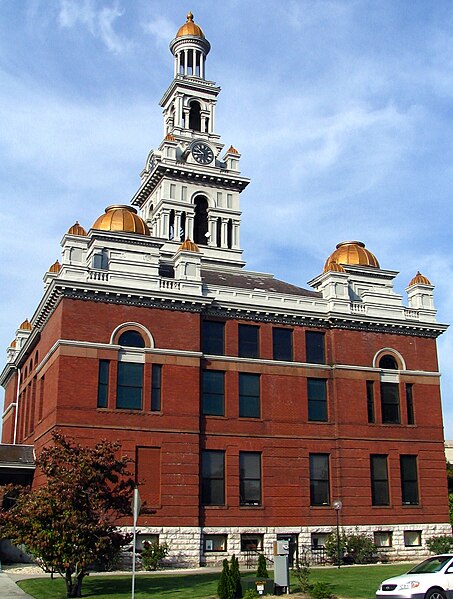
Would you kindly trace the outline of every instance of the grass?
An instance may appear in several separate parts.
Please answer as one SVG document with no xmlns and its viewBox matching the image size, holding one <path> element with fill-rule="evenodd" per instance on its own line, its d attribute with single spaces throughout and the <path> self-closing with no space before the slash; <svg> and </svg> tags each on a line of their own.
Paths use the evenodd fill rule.
<svg viewBox="0 0 453 599">
<path fill-rule="evenodd" d="M 331 584 L 333 593 L 339 597 L 347 599 L 373 599 L 379 583 L 386 578 L 403 573 L 409 569 L 409 564 L 362 566 L 335 568 L 315 568 L 311 570 L 310 582 L 321 581 Z M 158 599 L 206 599 L 215 597 L 220 572 L 207 572 L 199 574 L 163 575 L 159 574 L 147 575 L 140 574 L 136 577 L 135 598 L 142 599 L 154 597 Z M 131 595 L 131 576 L 90 576 L 83 581 L 82 593 L 84 598 L 111 599 L 129 599 Z M 37 599 L 65 599 L 66 595 L 64 580 L 59 577 L 53 580 L 45 578 L 23 580 L 18 584 L 22 589 Z M 293 576 L 292 581 L 294 590 L 297 590 L 297 582 Z M 243 572 L 245 576 L 254 575 L 253 571 Z"/>
</svg>

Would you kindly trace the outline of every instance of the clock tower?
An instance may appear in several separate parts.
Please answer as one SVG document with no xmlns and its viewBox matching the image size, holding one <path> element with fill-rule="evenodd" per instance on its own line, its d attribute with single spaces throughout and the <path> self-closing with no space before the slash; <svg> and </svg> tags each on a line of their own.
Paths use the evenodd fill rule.
<svg viewBox="0 0 453 599">
<path fill-rule="evenodd" d="M 153 237 L 163 240 L 162 257 L 171 257 L 182 242 L 188 239 L 196 243 L 201 251 L 204 266 L 240 267 L 244 265 L 240 243 L 240 194 L 250 181 L 241 176 L 239 168 L 240 154 L 232 145 L 225 153 L 215 126 L 216 103 L 220 88 L 206 78 L 205 62 L 211 47 L 202 30 L 193 20 L 193 15 L 189 12 L 186 23 L 181 27 L 169 45 L 174 58 L 174 78 L 160 102 L 163 109 L 164 125 L 164 138 L 157 150 L 151 150 L 141 175 L 142 183 L 132 200 L 132 204 L 139 207 Z"/>
</svg>

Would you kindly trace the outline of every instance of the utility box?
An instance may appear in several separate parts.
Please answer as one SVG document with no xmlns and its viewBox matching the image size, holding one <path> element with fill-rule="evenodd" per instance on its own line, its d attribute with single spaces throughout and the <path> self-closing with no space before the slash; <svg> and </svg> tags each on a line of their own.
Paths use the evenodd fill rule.
<svg viewBox="0 0 453 599">
<path fill-rule="evenodd" d="M 285 540 L 280 540 L 275 542 L 274 543 L 274 583 L 277 591 L 289 593 L 290 584 L 289 569 L 289 542 Z"/>
</svg>

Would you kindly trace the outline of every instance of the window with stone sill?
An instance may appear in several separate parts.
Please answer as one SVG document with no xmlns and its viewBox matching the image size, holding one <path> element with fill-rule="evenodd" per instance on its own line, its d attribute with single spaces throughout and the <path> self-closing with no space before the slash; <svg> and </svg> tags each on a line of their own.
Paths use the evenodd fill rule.
<svg viewBox="0 0 453 599">
<path fill-rule="evenodd" d="M 327 539 L 330 535 L 330 533 L 311 533 L 311 549 L 314 550 L 321 550 L 325 547 Z"/>
<path fill-rule="evenodd" d="M 264 535 L 260 533 L 248 534 L 241 534 L 241 552 L 263 552 L 263 547 Z"/>
<path fill-rule="evenodd" d="M 204 534 L 203 539 L 204 553 L 215 552 L 225 552 L 227 549 L 227 534 Z"/>
<path fill-rule="evenodd" d="M 152 544 L 159 543 L 159 534 L 145 533 L 138 533 L 136 537 L 136 551 L 140 551 L 144 549 L 144 543 L 146 542 Z"/>
<path fill-rule="evenodd" d="M 417 547 L 421 546 L 422 531 L 420 530 L 408 530 L 404 531 L 404 543 L 405 547 Z"/>
<path fill-rule="evenodd" d="M 377 547 L 392 547 L 392 532 L 390 531 L 375 531 L 374 534 L 374 542 Z"/>
</svg>

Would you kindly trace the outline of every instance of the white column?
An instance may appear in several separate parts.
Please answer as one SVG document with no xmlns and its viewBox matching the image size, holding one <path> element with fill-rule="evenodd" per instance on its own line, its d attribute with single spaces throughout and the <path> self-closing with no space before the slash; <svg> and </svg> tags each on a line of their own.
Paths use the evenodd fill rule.
<svg viewBox="0 0 453 599">
<path fill-rule="evenodd" d="M 178 241 L 180 239 L 181 217 L 181 212 L 179 211 L 175 211 L 174 230 L 174 240 Z"/>
<path fill-rule="evenodd" d="M 239 237 L 240 229 L 240 225 L 239 221 L 233 221 L 233 229 L 232 234 L 233 232 L 232 238 L 233 236 L 232 243 L 232 247 L 235 249 L 239 249 L 240 245 Z"/>
<path fill-rule="evenodd" d="M 194 223 L 194 216 L 195 215 L 186 213 L 186 238 L 188 238 L 193 241 Z"/>
<path fill-rule="evenodd" d="M 211 133 L 215 132 L 215 120 L 216 106 L 214 102 L 212 102 L 211 107 L 211 117 L 209 122 L 210 128 L 209 126 L 210 130 L 209 132 Z"/>
<path fill-rule="evenodd" d="M 202 52 L 200 52 L 200 76 L 203 80 L 204 78 L 204 56 Z"/>
<path fill-rule="evenodd" d="M 207 245 L 210 246 L 215 246 L 216 244 L 216 232 L 217 226 L 216 228 L 217 219 L 214 217 L 210 217 L 208 223 L 208 231 L 209 229 L 210 236 L 207 241 Z"/>
<path fill-rule="evenodd" d="M 227 243 L 228 229 L 227 230 L 228 223 L 228 219 L 222 218 L 221 229 L 221 245 L 222 249 L 227 247 Z"/>
<path fill-rule="evenodd" d="M 162 224 L 161 237 L 166 238 L 164 239 L 169 239 L 169 212 L 171 212 L 167 209 L 163 209 L 161 213 L 162 215 Z"/>
<path fill-rule="evenodd" d="M 184 75 L 187 75 L 188 73 L 188 51 L 186 48 L 184 51 Z"/>
</svg>

